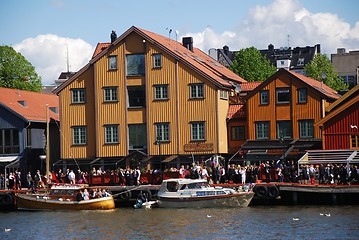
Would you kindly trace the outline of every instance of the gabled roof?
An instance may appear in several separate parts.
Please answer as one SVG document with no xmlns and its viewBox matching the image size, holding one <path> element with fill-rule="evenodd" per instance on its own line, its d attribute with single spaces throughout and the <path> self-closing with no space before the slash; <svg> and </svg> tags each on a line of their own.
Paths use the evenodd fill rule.
<svg viewBox="0 0 359 240">
<path fill-rule="evenodd" d="M 241 86 L 241 91 L 243 92 L 247 92 L 252 91 L 262 83 L 263 82 L 247 82 L 243 83 L 239 86 Z"/>
<path fill-rule="evenodd" d="M 306 85 L 310 88 L 314 89 L 317 93 L 328 99 L 330 99 L 334 101 L 340 97 L 340 95 L 334 90 L 328 86 L 321 82 L 312 78 L 307 77 L 301 74 L 290 71 L 283 68 L 281 69 L 280 69 L 270 77 L 266 80 L 261 83 L 260 85 L 247 95 L 247 99 L 251 97 L 255 94 L 259 92 L 265 86 L 270 82 L 273 81 L 283 74 L 287 74 L 289 75 L 298 81 L 300 81 Z"/>
<path fill-rule="evenodd" d="M 359 85 L 357 85 L 351 89 L 337 100 L 333 103 L 327 107 L 326 108 L 326 112 L 329 112 L 335 108 L 339 105 L 344 104 L 342 103 L 346 102 L 356 95 L 359 95 Z"/>
<path fill-rule="evenodd" d="M 92 57 L 93 58 L 95 57 L 100 53 L 111 45 L 111 43 L 98 43 Z"/>
<path fill-rule="evenodd" d="M 329 113 L 323 118 L 314 124 L 317 126 L 321 126 L 326 122 L 339 114 L 351 106 L 352 106 L 359 103 L 359 85 L 357 85 L 357 86 L 353 88 L 333 103 L 328 107 L 326 109 L 327 113 L 329 110 Z M 358 124 L 356 123 L 351 123 L 354 124 Z M 330 106 L 333 105 L 333 107 Z"/>
<path fill-rule="evenodd" d="M 229 105 L 228 111 L 227 114 L 227 120 L 229 120 L 237 118 L 244 117 L 245 115 L 244 105 L 239 104 L 235 104 L 233 105 Z"/>
<path fill-rule="evenodd" d="M 137 27 L 133 26 L 125 32 L 112 43 L 101 43 L 97 45 L 94 55 L 89 64 L 85 66 L 76 74 L 54 91 L 54 93 L 58 93 L 73 81 L 89 67 L 89 65 L 93 64 L 110 51 L 112 47 L 118 44 L 130 34 L 134 32 L 141 36 L 148 42 L 156 46 L 174 58 L 202 76 L 217 86 L 224 88 L 233 88 L 233 85 L 228 81 L 239 83 L 246 82 L 245 80 L 231 71 L 197 48 L 193 47 L 193 52 L 186 48 L 181 43 L 171 39 Z M 108 44 L 109 44 L 107 48 L 99 51 Z"/>
<path fill-rule="evenodd" d="M 21 90 L 6 88 L 0 88 L 0 105 L 24 119 L 25 121 L 32 122 L 46 122 L 46 104 L 50 105 L 49 106 L 49 117 L 54 120 L 59 121 L 59 115 L 50 110 L 56 108 L 59 109 L 59 101 L 58 96 L 52 94 L 48 94 L 36 92 Z"/>
</svg>

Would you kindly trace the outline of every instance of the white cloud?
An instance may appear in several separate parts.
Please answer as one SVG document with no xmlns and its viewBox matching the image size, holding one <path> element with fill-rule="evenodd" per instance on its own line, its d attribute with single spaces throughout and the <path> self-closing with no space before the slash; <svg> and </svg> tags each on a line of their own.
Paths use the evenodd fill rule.
<svg viewBox="0 0 359 240">
<path fill-rule="evenodd" d="M 67 71 L 67 47 L 70 67 L 69 71 L 77 71 L 88 63 L 93 53 L 94 49 L 90 44 L 81 39 L 75 39 L 59 37 L 59 36 L 51 34 L 47 34 L 45 35 L 39 35 L 34 38 L 30 38 L 26 39 L 20 43 L 12 47 L 19 52 L 34 66 L 37 73 L 41 76 L 43 85 L 53 84 L 55 80 L 59 77 L 60 73 Z"/>
<path fill-rule="evenodd" d="M 336 14 L 320 12 L 318 13 L 312 13 L 305 9 L 297 0 L 276 0 L 268 5 L 258 5 L 249 11 L 249 13 L 242 21 L 237 23 L 237 27 L 231 31 L 227 31 L 222 33 L 217 33 L 213 30 L 207 28 L 203 31 L 198 33 L 185 33 L 186 36 L 191 35 L 194 39 L 194 46 L 199 48 L 206 52 L 211 48 L 221 48 L 225 45 L 229 46 L 231 50 L 238 50 L 248 47 L 253 46 L 259 49 L 265 49 L 269 44 L 273 44 L 276 48 L 288 46 L 288 41 L 290 47 L 303 46 L 312 46 L 316 44 L 321 44 L 321 52 L 327 54 L 336 53 L 336 49 L 343 47 L 347 50 L 358 50 L 359 42 L 359 22 L 354 26 L 350 26 L 350 24 L 339 18 Z"/>
</svg>

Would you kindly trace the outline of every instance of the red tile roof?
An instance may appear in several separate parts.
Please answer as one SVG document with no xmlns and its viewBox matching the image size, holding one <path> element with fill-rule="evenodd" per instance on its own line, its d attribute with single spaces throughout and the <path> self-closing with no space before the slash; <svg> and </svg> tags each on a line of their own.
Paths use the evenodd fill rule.
<svg viewBox="0 0 359 240">
<path fill-rule="evenodd" d="M 109 46 L 112 44 L 110 43 L 98 43 L 92 57 L 93 58 L 95 57 Z"/>
<path fill-rule="evenodd" d="M 289 72 L 293 75 L 300 79 L 304 82 L 316 89 L 318 91 L 330 98 L 337 99 L 341 96 L 334 90 L 320 81 L 314 79 L 292 71 L 287 71 Z"/>
<path fill-rule="evenodd" d="M 59 101 L 58 96 L 52 94 L 48 94 L 29 91 L 13 89 L 5 88 L 0 88 L 0 105 L 14 112 L 19 115 L 26 120 L 30 122 L 46 122 L 46 104 L 48 104 L 50 109 L 55 108 L 59 109 Z M 49 110 L 49 118 L 59 121 L 59 114 L 55 114 L 53 111 Z M 24 102 L 24 106 L 20 104 Z"/>
<path fill-rule="evenodd" d="M 239 84 L 240 83 L 246 82 L 245 80 L 231 71 L 197 48 L 193 47 L 193 52 L 186 48 L 179 42 L 143 29 L 133 26 L 115 40 L 112 44 L 115 45 L 131 33 L 135 32 L 141 36 L 147 41 L 157 46 L 172 56 L 177 60 L 183 63 L 218 86 L 222 87 L 233 88 L 233 85 L 229 81 Z M 94 63 L 106 53 L 111 43 L 98 43 L 92 58 L 90 64 Z M 54 93 L 58 93 L 72 81 L 68 81 L 68 82 L 55 90 Z M 74 79 L 82 73 L 81 69 L 72 79 Z M 87 70 L 88 66 L 87 65 L 82 68 Z"/>
<path fill-rule="evenodd" d="M 261 90 L 264 86 L 268 85 L 269 82 L 273 81 L 278 78 L 283 74 L 286 74 L 295 78 L 292 79 L 295 79 L 304 83 L 309 87 L 310 87 L 319 93 L 326 97 L 326 99 L 330 99 L 330 100 L 334 101 L 340 98 L 340 94 L 339 94 L 334 90 L 328 86 L 321 82 L 312 78 L 307 77 L 301 74 L 282 68 L 275 73 L 266 80 L 260 83 L 260 85 L 254 89 L 254 91 L 249 92 L 246 98 L 248 99 Z"/>
<path fill-rule="evenodd" d="M 229 107 L 227 115 L 227 119 L 232 119 L 242 117 L 246 116 L 245 115 L 244 105 L 237 104 L 235 105 L 229 105 Z"/>
<path fill-rule="evenodd" d="M 241 86 L 241 91 L 244 92 L 252 91 L 253 90 L 263 82 L 246 82 L 244 83 L 243 83 L 239 86 Z"/>
</svg>

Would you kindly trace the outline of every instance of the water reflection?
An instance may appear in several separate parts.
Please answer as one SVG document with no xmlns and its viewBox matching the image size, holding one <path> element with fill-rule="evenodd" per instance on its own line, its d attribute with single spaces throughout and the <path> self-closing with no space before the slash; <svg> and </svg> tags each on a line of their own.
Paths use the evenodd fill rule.
<svg viewBox="0 0 359 240">
<path fill-rule="evenodd" d="M 64 211 L 42 212 L 18 212 L 0 213 L 0 239 L 139 239 L 258 239 L 262 238 L 269 239 L 359 239 L 358 216 L 359 207 L 341 206 L 333 207 L 334 206 L 306 207 L 259 207 L 239 208 L 197 209 L 139 209 L 125 208 L 106 211 L 88 211 L 68 212 Z M 11 228 L 10 232 L 5 232 L 4 228 Z M 329 218 L 324 213 L 331 213 Z M 298 218 L 298 221 L 293 221 L 293 218 Z"/>
</svg>

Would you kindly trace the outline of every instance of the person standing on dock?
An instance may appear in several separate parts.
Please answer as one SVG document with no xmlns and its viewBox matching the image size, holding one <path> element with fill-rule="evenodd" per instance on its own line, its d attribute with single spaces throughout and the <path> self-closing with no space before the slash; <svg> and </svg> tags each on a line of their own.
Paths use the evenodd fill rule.
<svg viewBox="0 0 359 240">
<path fill-rule="evenodd" d="M 315 177 L 316 170 L 315 169 L 313 165 L 310 165 L 309 172 L 310 179 L 311 181 L 311 185 L 314 185 Z"/>
</svg>

